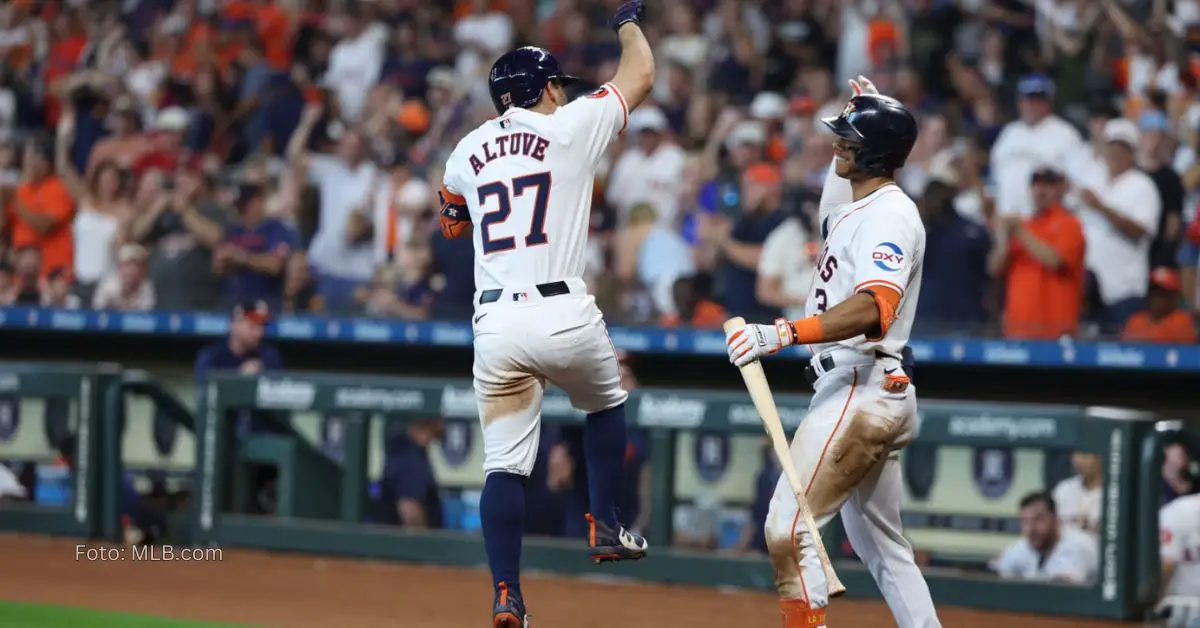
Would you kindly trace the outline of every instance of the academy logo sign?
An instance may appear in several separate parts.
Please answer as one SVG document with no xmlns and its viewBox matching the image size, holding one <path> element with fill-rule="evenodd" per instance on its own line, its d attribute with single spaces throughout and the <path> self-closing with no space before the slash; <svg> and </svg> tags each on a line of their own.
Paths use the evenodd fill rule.
<svg viewBox="0 0 1200 628">
<path fill-rule="evenodd" d="M 257 383 L 256 396 L 256 406 L 265 409 L 278 409 L 303 410 L 311 408 L 316 396 L 315 386 L 311 383 L 284 378 L 283 379 L 260 378 Z"/>
<path fill-rule="evenodd" d="M 704 418 L 707 408 L 707 403 L 699 399 L 682 397 L 675 395 L 661 395 L 643 394 L 638 405 L 638 424 L 644 426 L 655 426 L 679 428 L 687 428 L 696 427 L 703 423 Z"/>
</svg>

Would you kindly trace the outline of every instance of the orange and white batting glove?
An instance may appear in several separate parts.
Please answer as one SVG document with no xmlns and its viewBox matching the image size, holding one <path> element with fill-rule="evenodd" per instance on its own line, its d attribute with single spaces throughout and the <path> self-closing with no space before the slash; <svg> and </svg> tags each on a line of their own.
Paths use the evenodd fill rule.
<svg viewBox="0 0 1200 628">
<path fill-rule="evenodd" d="M 731 364 L 741 367 L 765 356 L 773 354 L 795 342 L 795 336 L 790 321 L 784 318 L 776 319 L 775 325 L 749 324 L 742 328 L 727 332 L 727 350 Z"/>
</svg>

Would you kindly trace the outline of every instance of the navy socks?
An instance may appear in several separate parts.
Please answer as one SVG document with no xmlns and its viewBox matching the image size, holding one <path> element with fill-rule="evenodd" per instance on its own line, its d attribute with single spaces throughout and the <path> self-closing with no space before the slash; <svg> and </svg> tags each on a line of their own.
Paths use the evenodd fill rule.
<svg viewBox="0 0 1200 628">
<path fill-rule="evenodd" d="M 499 593 L 499 583 L 506 582 L 510 593 L 521 599 L 519 577 L 526 502 L 525 486 L 526 478 L 520 475 L 503 472 L 492 472 L 487 475 L 480 501 L 480 516 L 485 547 L 496 593 Z"/>
<path fill-rule="evenodd" d="M 616 407 L 589 414 L 586 419 L 583 441 L 587 472 L 591 513 L 598 521 L 602 521 L 614 529 L 618 526 L 616 514 L 616 502 L 621 485 L 627 441 L 625 411 L 625 403 Z"/>
</svg>

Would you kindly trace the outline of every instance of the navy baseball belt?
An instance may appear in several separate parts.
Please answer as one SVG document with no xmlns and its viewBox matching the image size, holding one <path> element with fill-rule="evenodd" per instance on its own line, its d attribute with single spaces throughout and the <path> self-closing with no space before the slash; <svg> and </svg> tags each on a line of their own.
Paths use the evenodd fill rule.
<svg viewBox="0 0 1200 628">
<path fill-rule="evenodd" d="M 832 354 L 823 354 L 814 358 L 819 366 L 820 371 L 811 363 L 804 368 L 804 377 L 810 385 L 814 384 L 822 375 L 835 369 L 839 365 Z M 906 346 L 903 350 L 900 359 L 902 368 L 910 381 L 914 381 L 915 360 L 910 349 Z M 876 359 L 895 358 L 897 357 L 880 351 L 875 351 Z"/>
</svg>

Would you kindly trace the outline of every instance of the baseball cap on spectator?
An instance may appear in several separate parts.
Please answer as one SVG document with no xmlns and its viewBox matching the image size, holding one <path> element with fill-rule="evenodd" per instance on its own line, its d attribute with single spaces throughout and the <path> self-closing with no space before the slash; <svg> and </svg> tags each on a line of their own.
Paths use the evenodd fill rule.
<svg viewBox="0 0 1200 628">
<path fill-rule="evenodd" d="M 1173 292 L 1179 292 L 1181 288 L 1181 283 L 1179 275 L 1176 270 L 1166 267 L 1158 267 L 1153 270 L 1150 277 L 1150 284 L 1154 287 Z"/>
<path fill-rule="evenodd" d="M 242 301 L 235 304 L 232 311 L 232 317 L 236 320 L 247 320 L 261 325 L 265 325 L 270 321 L 271 317 L 268 305 L 265 301 L 259 299 Z"/>
<path fill-rule="evenodd" d="M 1065 181 L 1065 176 L 1061 171 L 1056 168 L 1048 166 L 1038 167 L 1032 174 L 1031 179 L 1031 183 L 1059 183 Z"/>
<path fill-rule="evenodd" d="M 760 163 L 751 166 L 744 171 L 744 180 L 757 184 L 768 185 L 777 185 L 782 183 L 783 178 L 779 168 L 770 164 Z"/>
<path fill-rule="evenodd" d="M 183 108 L 176 106 L 171 106 L 159 112 L 155 119 L 154 125 L 155 131 L 181 132 L 185 131 L 189 124 L 189 115 Z"/>
<path fill-rule="evenodd" d="M 419 100 L 411 99 L 404 102 L 396 114 L 396 122 L 409 133 L 413 135 L 419 135 L 425 132 L 429 127 L 431 120 L 431 116 L 429 111 Z"/>
<path fill-rule="evenodd" d="M 767 133 L 762 123 L 754 120 L 743 120 L 735 125 L 726 139 L 726 146 L 730 148 L 745 145 L 763 146 L 767 140 Z"/>
<path fill-rule="evenodd" d="M 630 113 L 627 125 L 630 133 L 651 132 L 663 133 L 668 129 L 668 121 L 664 113 L 657 107 L 649 106 L 651 107 L 641 107 Z"/>
<path fill-rule="evenodd" d="M 1140 133 L 1136 124 L 1129 120 L 1122 118 L 1117 118 L 1108 121 L 1105 125 L 1103 136 L 1106 142 L 1118 142 L 1123 143 L 1132 148 L 1136 148 L 1139 143 Z"/>
<path fill-rule="evenodd" d="M 1047 76 L 1042 74 L 1031 74 L 1023 77 L 1019 81 L 1017 90 L 1020 97 L 1035 98 L 1053 98 L 1055 91 L 1055 84 L 1053 80 Z"/>
<path fill-rule="evenodd" d="M 773 92 L 760 92 L 755 97 L 751 103 L 749 110 L 752 117 L 759 120 L 771 120 L 782 119 L 788 114 L 789 108 L 789 101 L 783 96 Z"/>
</svg>

